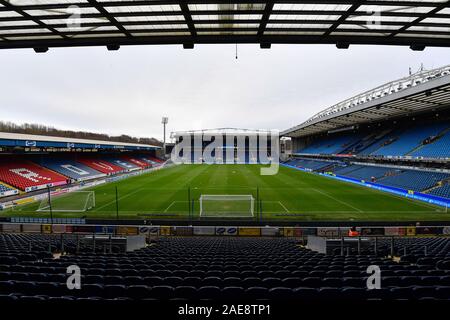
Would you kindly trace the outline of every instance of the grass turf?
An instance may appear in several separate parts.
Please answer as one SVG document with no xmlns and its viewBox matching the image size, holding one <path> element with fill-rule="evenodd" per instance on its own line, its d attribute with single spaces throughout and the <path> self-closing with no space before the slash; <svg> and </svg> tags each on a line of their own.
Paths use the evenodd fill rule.
<svg viewBox="0 0 450 320">
<path fill-rule="evenodd" d="M 256 198 L 258 188 L 262 206 L 262 215 L 264 219 L 307 220 L 351 220 L 364 221 L 439 220 L 450 220 L 450 213 L 446 213 L 445 209 L 425 203 L 404 198 L 352 184 L 281 166 L 278 174 L 271 176 L 260 176 L 260 165 L 180 165 L 89 189 L 95 191 L 96 207 L 86 212 L 54 212 L 54 217 L 79 217 L 112 219 L 116 217 L 115 187 L 117 186 L 119 195 L 119 217 L 123 219 L 147 219 L 156 218 L 181 219 L 188 218 L 188 186 L 194 203 L 195 218 L 199 216 L 199 199 L 201 194 L 251 194 Z M 0 213 L 4 216 L 49 217 L 49 212 L 36 212 L 40 203 L 34 203 Z"/>
</svg>

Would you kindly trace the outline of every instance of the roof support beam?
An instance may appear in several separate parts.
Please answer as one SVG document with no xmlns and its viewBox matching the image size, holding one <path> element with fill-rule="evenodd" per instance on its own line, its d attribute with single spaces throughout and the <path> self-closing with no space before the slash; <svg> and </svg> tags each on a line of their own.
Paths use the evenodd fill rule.
<svg viewBox="0 0 450 320">
<path fill-rule="evenodd" d="M 332 15 L 342 15 L 346 14 L 346 11 L 338 10 L 325 10 L 321 11 L 307 10 L 272 10 L 272 14 L 287 15 L 300 15 L 304 16 L 313 15 L 323 16 Z M 159 16 L 168 16 L 176 14 L 181 14 L 181 10 L 179 11 L 153 11 L 131 12 L 115 12 L 110 14 L 115 17 L 136 17 Z M 421 16 L 421 13 L 388 11 L 380 13 L 382 17 L 395 17 L 416 18 Z M 250 9 L 246 10 L 221 10 L 220 13 L 224 15 L 246 14 L 257 15 L 263 14 L 263 10 Z M 66 19 L 70 18 L 70 14 L 47 14 L 45 15 L 35 15 L 34 18 L 41 20 Z M 24 16 L 7 16 L 5 17 L 0 17 L 0 21 L 20 21 L 27 20 Z M 199 10 L 194 12 L 197 15 L 214 15 L 218 14 L 218 10 Z M 104 18 L 103 14 L 97 13 L 84 13 L 83 18 Z M 438 13 L 434 15 L 435 18 L 448 19 L 450 18 L 450 14 Z M 390 25 L 404 25 L 404 23 L 392 21 L 394 22 L 385 21 L 383 24 Z M 359 16 L 370 16 L 370 13 L 363 11 L 356 14 Z M 331 23 L 336 22 L 333 20 L 329 20 L 320 23 Z M 4 7 L 0 7 L 0 12 L 7 11 Z M 442 26 L 438 23 L 433 26 Z M 21 9 L 27 6 L 20 6 Z"/>
<path fill-rule="evenodd" d="M 323 35 L 324 36 L 328 36 L 338 28 L 341 24 L 343 22 L 357 10 L 365 1 L 363 0 L 359 1 L 357 1 L 347 10 L 345 14 L 342 14 L 339 18 Z"/>
<path fill-rule="evenodd" d="M 107 19 L 119 30 L 128 38 L 132 38 L 132 36 L 130 32 L 125 29 L 123 25 L 118 22 L 114 17 L 114 16 L 109 13 L 104 7 L 104 6 L 99 3 L 95 0 L 87 0 L 89 3 Z"/>
<path fill-rule="evenodd" d="M 262 37 L 266 28 L 268 22 L 274 6 L 274 1 L 267 1 L 264 10 L 259 27 L 257 34 L 260 37 Z"/>
<path fill-rule="evenodd" d="M 192 17 L 189 7 L 185 2 L 181 2 L 183 3 L 180 3 L 180 7 L 185 20 L 192 37 L 195 38 L 197 35 L 197 33 Z"/>
<path fill-rule="evenodd" d="M 14 5 L 9 2 L 5 0 L 0 0 L 0 4 L 2 4 L 3 5 L 5 9 L 16 12 L 26 20 L 30 20 L 37 24 L 42 28 L 46 29 L 50 31 L 54 34 L 59 36 L 65 39 L 68 37 L 54 28 L 46 24 L 37 18 L 31 15 L 24 11 L 21 7 Z"/>
<path fill-rule="evenodd" d="M 80 7 L 91 7 L 88 3 L 72 0 L 74 1 L 71 3 L 64 2 L 58 3 L 27 4 L 20 7 L 24 10 L 45 10 L 66 8 L 72 5 L 76 5 Z M 276 0 L 275 3 L 282 3 L 317 4 L 332 4 L 351 5 L 355 3 L 355 0 L 292 0 L 288 1 L 280 0 Z M 149 5 L 149 0 L 130 0 L 116 1 L 112 0 L 107 3 L 107 7 L 130 6 L 138 6 Z M 398 6 L 404 7 L 411 6 L 418 6 L 418 1 L 409 1 L 405 0 L 403 1 L 383 1 L 383 5 Z M 194 4 L 229 4 L 231 0 L 195 0 L 190 2 Z M 179 4 L 179 1 L 173 0 L 152 0 L 150 5 L 164 5 Z M 421 7 L 435 7 L 437 2 L 428 1 L 423 0 L 420 4 Z M 380 5 L 380 1 L 371 0 L 367 0 L 366 5 Z M 233 3 L 240 4 L 240 3 L 249 4 L 249 0 L 234 0 Z M 253 2 L 263 4 L 267 1 L 258 0 Z M 1 7 L 0 11 L 3 11 Z"/>
<path fill-rule="evenodd" d="M 434 102 L 430 101 L 426 101 L 414 98 L 405 98 L 403 99 L 408 101 L 420 103 L 433 105 L 438 106 L 442 105 L 442 103 Z"/>
<path fill-rule="evenodd" d="M 450 5 L 450 1 L 447 1 L 435 7 L 435 8 L 428 12 L 423 14 L 414 20 L 406 24 L 402 27 L 397 30 L 396 30 L 389 35 L 390 38 L 394 37 L 398 34 L 419 23 L 423 20 L 432 16 L 443 9 L 449 6 Z M 419 48 L 418 51 L 422 51 L 424 49 Z M 415 50 L 413 47 L 411 49 Z"/>
</svg>

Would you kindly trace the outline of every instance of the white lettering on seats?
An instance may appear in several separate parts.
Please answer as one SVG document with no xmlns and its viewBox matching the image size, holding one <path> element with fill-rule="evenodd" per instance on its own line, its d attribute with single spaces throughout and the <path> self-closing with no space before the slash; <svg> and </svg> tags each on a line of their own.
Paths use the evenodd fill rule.
<svg viewBox="0 0 450 320">
<path fill-rule="evenodd" d="M 26 179 L 30 180 L 34 182 L 39 182 L 42 180 L 52 181 L 51 180 L 51 178 L 42 176 L 37 173 L 30 170 L 26 168 L 17 168 L 8 170 Z"/>
<path fill-rule="evenodd" d="M 112 167 L 109 165 L 102 162 L 93 162 L 93 164 L 105 169 L 110 171 L 114 171 L 113 167 Z"/>
<path fill-rule="evenodd" d="M 65 169 L 73 172 L 77 174 L 82 176 L 83 175 L 89 175 L 89 172 L 86 171 L 82 169 L 72 165 L 68 164 L 64 165 L 61 165 L 61 167 Z"/>
</svg>

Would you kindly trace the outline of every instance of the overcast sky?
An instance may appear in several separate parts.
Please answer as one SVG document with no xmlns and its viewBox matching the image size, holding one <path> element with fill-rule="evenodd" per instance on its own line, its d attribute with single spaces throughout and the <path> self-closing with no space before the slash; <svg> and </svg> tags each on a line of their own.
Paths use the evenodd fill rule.
<svg viewBox="0 0 450 320">
<path fill-rule="evenodd" d="M 31 50 L 0 50 L 0 91 L 1 121 L 40 123 L 62 129 L 83 130 L 111 134 L 128 134 L 133 136 L 162 138 L 161 116 L 169 116 L 168 131 L 225 127 L 277 129 L 281 130 L 299 124 L 326 107 L 376 86 L 408 75 L 408 68 L 419 69 L 421 62 L 428 69 L 450 64 L 450 48 L 428 48 L 421 52 L 414 52 L 405 47 L 351 46 L 349 50 L 339 50 L 330 45 L 273 45 L 271 50 L 261 50 L 257 45 L 238 45 L 238 60 L 235 60 L 235 45 L 197 45 L 194 50 L 183 50 L 181 46 L 144 46 L 122 47 L 118 52 L 108 52 L 105 47 L 50 49 L 46 54 L 36 54 Z"/>
</svg>

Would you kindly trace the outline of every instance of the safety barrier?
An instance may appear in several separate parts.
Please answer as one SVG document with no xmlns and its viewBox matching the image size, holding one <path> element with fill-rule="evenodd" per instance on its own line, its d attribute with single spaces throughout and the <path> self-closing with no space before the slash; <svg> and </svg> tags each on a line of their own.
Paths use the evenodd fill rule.
<svg viewBox="0 0 450 320">
<path fill-rule="evenodd" d="M 9 233 L 42 233 L 93 234 L 139 235 L 160 236 L 229 236 L 252 237 L 306 237 L 310 235 L 330 238 L 347 236 L 350 227 L 281 227 L 273 226 L 261 227 L 205 226 L 115 226 L 93 225 L 59 224 L 41 223 L 2 223 L 0 226 L 0 232 Z M 355 227 L 361 236 L 369 237 L 374 236 L 450 236 L 450 226 L 404 226 L 398 227 L 385 226 L 381 227 Z"/>
</svg>

